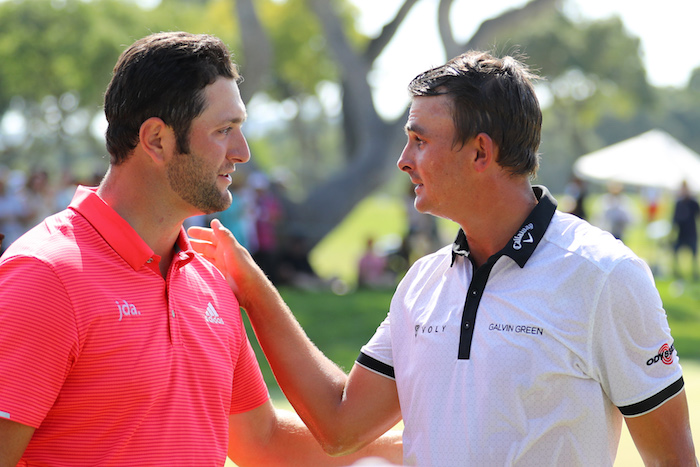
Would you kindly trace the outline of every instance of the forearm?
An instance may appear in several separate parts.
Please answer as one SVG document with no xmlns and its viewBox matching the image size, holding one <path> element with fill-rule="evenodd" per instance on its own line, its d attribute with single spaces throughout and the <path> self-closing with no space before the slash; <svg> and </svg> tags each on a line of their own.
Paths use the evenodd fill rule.
<svg viewBox="0 0 700 467">
<path fill-rule="evenodd" d="M 254 291 L 241 298 L 258 340 L 274 373 L 279 385 L 297 412 L 319 440 L 332 438 L 334 430 L 342 429 L 341 407 L 347 376 L 340 368 L 323 354 L 309 339 L 271 282 L 264 277 L 260 277 L 254 287 L 247 286 L 246 290 Z"/>
<path fill-rule="evenodd" d="M 341 466 L 347 466 L 367 457 L 376 457 L 381 458 L 393 464 L 403 464 L 403 453 L 400 431 L 390 431 L 367 446 L 355 452 L 338 456 L 331 456 L 325 453 L 309 431 L 294 414 L 278 410 L 278 416 L 282 412 L 283 426 L 278 427 L 275 434 L 276 438 L 272 444 L 276 446 L 287 446 L 278 461 L 288 465 Z"/>
<path fill-rule="evenodd" d="M 393 431 L 378 439 L 364 449 L 346 456 L 333 457 L 324 452 L 319 444 L 295 413 L 274 408 L 270 402 L 250 412 L 231 416 L 228 456 L 239 466 L 295 465 L 332 466 L 348 466 L 365 457 L 379 457 L 396 464 L 402 464 L 402 450 L 401 437 L 399 431 Z"/>
</svg>

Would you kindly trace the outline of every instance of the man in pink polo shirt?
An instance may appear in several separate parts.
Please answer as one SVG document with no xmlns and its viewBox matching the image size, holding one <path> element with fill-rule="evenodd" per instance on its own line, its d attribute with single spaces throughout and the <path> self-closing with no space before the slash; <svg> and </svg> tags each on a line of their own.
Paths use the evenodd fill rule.
<svg viewBox="0 0 700 467">
<path fill-rule="evenodd" d="M 121 55 L 105 95 L 105 112 L 109 125 L 106 137 L 112 164 L 98 188 L 79 187 L 69 208 L 49 218 L 11 245 L 0 261 L 0 466 L 28 465 L 223 466 L 228 454 L 238 465 L 298 464 L 315 465 L 352 463 L 353 459 L 329 458 L 295 415 L 274 410 L 243 326 L 238 302 L 220 272 L 194 251 L 181 225 L 187 217 L 221 211 L 232 203 L 228 188 L 236 164 L 249 161 L 249 149 L 240 127 L 247 117 L 238 87 L 239 75 L 223 42 L 211 36 L 160 32 L 137 41 Z M 382 454 L 399 461 L 402 449 L 395 436 L 380 439 L 354 457 Z"/>
</svg>

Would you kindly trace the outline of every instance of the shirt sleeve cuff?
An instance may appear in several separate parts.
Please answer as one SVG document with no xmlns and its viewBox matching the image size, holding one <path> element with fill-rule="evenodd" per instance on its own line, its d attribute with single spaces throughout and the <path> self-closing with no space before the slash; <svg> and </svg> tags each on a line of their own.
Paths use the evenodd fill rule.
<svg viewBox="0 0 700 467">
<path fill-rule="evenodd" d="M 394 368 L 391 366 L 379 361 L 374 358 L 367 355 L 361 352 L 356 360 L 356 363 L 365 368 L 371 371 L 389 378 L 395 379 Z"/>
<path fill-rule="evenodd" d="M 671 398 L 679 393 L 684 388 L 684 382 L 682 376 L 678 380 L 656 394 L 640 402 L 626 406 L 618 407 L 623 416 L 628 417 L 634 417 L 646 414 L 658 407 Z"/>
</svg>

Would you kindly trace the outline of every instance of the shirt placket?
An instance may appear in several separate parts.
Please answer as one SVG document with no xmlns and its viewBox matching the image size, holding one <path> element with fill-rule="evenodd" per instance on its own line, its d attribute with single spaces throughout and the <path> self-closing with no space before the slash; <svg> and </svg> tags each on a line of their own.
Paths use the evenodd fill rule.
<svg viewBox="0 0 700 467">
<path fill-rule="evenodd" d="M 178 276 L 182 273 L 181 268 L 185 265 L 189 258 L 183 253 L 179 253 L 171 265 L 166 281 L 166 298 L 168 306 L 168 314 L 169 330 L 171 345 L 175 347 L 180 347 L 184 346 L 181 330 L 181 322 L 183 318 L 182 314 L 184 310 L 179 308 L 179 302 L 176 298 L 178 295 L 177 285 L 178 281 Z"/>
<path fill-rule="evenodd" d="M 460 328 L 460 338 L 458 352 L 458 360 L 468 360 L 470 357 L 471 348 L 477 315 L 477 311 L 486 286 L 487 281 L 491 271 L 496 262 L 499 257 L 492 257 L 486 263 L 476 270 L 469 286 L 465 300 Z"/>
</svg>

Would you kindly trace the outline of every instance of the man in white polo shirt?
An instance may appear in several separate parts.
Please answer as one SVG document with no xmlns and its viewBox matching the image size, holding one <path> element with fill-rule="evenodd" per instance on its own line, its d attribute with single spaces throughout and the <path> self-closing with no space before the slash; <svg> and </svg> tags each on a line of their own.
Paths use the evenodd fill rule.
<svg viewBox="0 0 700 467">
<path fill-rule="evenodd" d="M 343 452 L 362 444 L 395 422 L 400 413 L 404 421 L 404 463 L 419 466 L 504 465 L 613 465 L 624 418 L 645 464 L 696 465 L 681 369 L 662 305 L 647 265 L 612 236 L 578 218 L 556 211 L 556 202 L 545 188 L 529 184 L 538 167 L 541 113 L 531 82 L 536 76 L 512 57 L 498 58 L 470 51 L 416 77 L 409 86 L 413 99 L 406 127 L 408 141 L 397 164 L 415 184 L 416 210 L 453 220 L 462 227 L 454 244 L 416 261 L 397 288 L 387 317 L 362 352 L 347 378 L 314 348 L 279 297 L 231 237 L 215 222 L 213 231 L 191 232 L 206 242 L 196 245 L 232 277 L 282 389 L 329 452 Z"/>
</svg>

